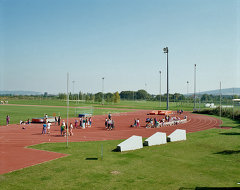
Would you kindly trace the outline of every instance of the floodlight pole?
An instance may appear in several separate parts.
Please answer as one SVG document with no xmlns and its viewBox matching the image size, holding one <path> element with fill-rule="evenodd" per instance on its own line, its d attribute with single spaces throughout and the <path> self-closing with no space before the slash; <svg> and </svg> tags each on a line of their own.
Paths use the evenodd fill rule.
<svg viewBox="0 0 240 190">
<path fill-rule="evenodd" d="M 187 81 L 187 99 L 188 99 L 189 87 L 189 81 Z M 188 100 L 187 101 L 188 104 Z"/>
<path fill-rule="evenodd" d="M 233 116 L 233 121 L 234 119 L 234 101 L 232 100 L 233 105 L 233 109 L 232 111 L 233 113 L 232 112 Z M 233 95 L 232 99 L 234 99 L 234 87 L 233 90 Z"/>
<path fill-rule="evenodd" d="M 66 140 L 67 138 L 66 147 L 68 147 L 68 129 L 69 127 L 68 122 L 69 108 L 69 73 L 67 73 L 67 118 L 66 131 L 67 131 L 66 138 L 67 136 Z"/>
<path fill-rule="evenodd" d="M 220 118 L 221 121 L 221 110 L 222 112 L 221 108 L 222 110 L 222 105 L 221 104 L 222 104 L 221 100 L 222 98 L 221 85 L 221 80 L 220 82 L 220 112 L 219 110 Z"/>
<path fill-rule="evenodd" d="M 194 111 L 196 108 L 196 64 L 194 64 Z"/>
<path fill-rule="evenodd" d="M 159 99 L 160 103 L 160 108 L 161 106 L 161 71 L 159 71 L 160 77 L 160 94 L 158 95 L 160 95 Z"/>
<path fill-rule="evenodd" d="M 163 48 L 164 53 L 166 53 L 167 55 L 167 110 L 169 110 L 169 78 L 168 69 L 169 71 L 168 66 L 168 51 L 169 53 L 168 48 L 169 47 L 164 47 L 166 48 Z"/>
<path fill-rule="evenodd" d="M 187 81 L 187 95 L 188 97 L 189 87 L 189 81 Z"/>
<path fill-rule="evenodd" d="M 102 77 L 102 105 L 104 105 L 104 77 Z"/>
</svg>

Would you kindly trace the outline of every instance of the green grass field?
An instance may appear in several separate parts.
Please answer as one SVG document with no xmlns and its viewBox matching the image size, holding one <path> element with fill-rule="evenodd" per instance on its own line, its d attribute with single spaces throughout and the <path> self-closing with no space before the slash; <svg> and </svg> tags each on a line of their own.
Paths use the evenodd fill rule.
<svg viewBox="0 0 240 190">
<path fill-rule="evenodd" d="M 33 148 L 69 154 L 69 156 L 6 174 L 0 176 L 0 189 L 8 190 L 25 189 L 23 190 L 42 189 L 141 189 L 178 189 L 182 187 L 189 189 L 194 189 L 197 187 L 240 187 L 237 183 L 240 182 L 240 130 L 239 123 L 223 118 L 224 126 L 234 127 L 231 129 L 214 129 L 193 133 L 187 134 L 187 141 L 169 143 L 164 145 L 149 147 L 144 147 L 143 149 L 121 153 L 112 151 L 122 140 L 110 141 L 80 142 L 70 143 L 67 149 L 65 143 L 49 143 L 36 145 L 30 148 Z M 101 146 L 103 146 L 103 160 L 101 160 Z"/>
<path fill-rule="evenodd" d="M 43 117 L 46 113 L 52 117 L 53 113 L 60 114 L 64 118 L 66 118 L 67 109 L 65 108 L 66 102 L 61 100 L 55 99 L 14 99 L 10 99 L 8 104 L 19 104 L 17 105 L 0 105 L 0 125 L 6 125 L 6 115 L 10 115 L 10 119 L 11 119 L 10 123 L 19 123 L 20 120 L 27 120 L 28 118 L 39 117 Z M 159 109 L 166 109 L 166 103 L 164 102 L 161 103 L 161 107 L 159 107 L 159 102 L 153 101 L 119 101 L 121 102 L 116 104 L 110 103 L 104 105 L 82 102 L 78 104 L 75 102 L 70 102 L 69 116 L 74 118 L 75 114 L 75 108 L 77 107 L 89 107 L 87 108 L 82 108 L 83 112 L 89 112 L 91 106 L 93 109 L 93 113 L 95 115 L 106 114 L 110 112 L 112 113 L 121 112 L 126 112 L 126 109 L 131 109 L 127 111 L 134 109 L 146 109 L 150 110 Z M 193 104 L 182 103 L 176 102 L 178 103 L 170 102 L 170 109 L 174 110 L 181 109 L 185 111 L 192 111 L 193 107 Z M 100 109 L 94 109 L 95 108 L 108 108 L 108 110 Z M 20 105 L 37 105 L 35 106 L 22 106 Z M 56 106 L 54 107 L 42 107 L 44 106 Z M 82 110 L 78 108 L 78 111 Z M 117 108 L 119 110 L 113 110 Z"/>
<path fill-rule="evenodd" d="M 62 118 L 66 118 L 67 116 L 67 109 L 63 107 L 48 107 L 30 106 L 26 106 L 6 105 L 1 105 L 0 108 L 0 115 L 2 116 L 0 119 L 0 125 L 6 125 L 6 115 L 10 115 L 10 123 L 19 123 L 20 119 L 25 121 L 29 118 L 30 120 L 35 117 L 43 117 L 46 113 L 50 116 L 52 116 L 54 112 L 57 115 L 61 114 Z M 125 110 L 123 109 L 119 110 L 109 109 L 96 109 L 89 107 L 85 108 L 79 108 L 77 109 L 77 113 L 89 113 L 93 112 L 93 115 L 102 115 L 110 113 L 108 112 L 115 113 L 124 112 L 128 111 L 129 113 L 129 110 Z M 76 110 L 74 107 L 70 107 L 69 110 L 69 117 L 76 117 Z"/>
</svg>

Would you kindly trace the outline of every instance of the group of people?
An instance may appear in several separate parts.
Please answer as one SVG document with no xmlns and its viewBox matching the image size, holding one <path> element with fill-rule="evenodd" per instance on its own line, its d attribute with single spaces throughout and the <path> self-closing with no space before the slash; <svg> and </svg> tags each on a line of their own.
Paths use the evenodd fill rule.
<svg viewBox="0 0 240 190">
<path fill-rule="evenodd" d="M 129 127 L 136 127 L 140 128 L 140 122 L 139 118 L 135 119 L 134 120 L 134 124 Z"/>
<path fill-rule="evenodd" d="M 160 125 L 163 121 L 159 119 L 158 121 L 155 117 L 154 119 L 152 118 L 146 118 L 146 128 L 156 128 L 160 127 Z"/>
<path fill-rule="evenodd" d="M 47 122 L 44 122 L 42 130 L 42 134 L 45 135 L 46 134 L 50 135 L 50 133 L 51 123 L 46 121 Z"/>
<path fill-rule="evenodd" d="M 60 128 L 61 132 L 61 136 L 65 136 L 66 138 L 67 134 L 69 136 L 73 136 L 73 125 L 71 122 L 68 129 L 68 127 L 64 120 L 63 121 Z"/>
<path fill-rule="evenodd" d="M 105 120 L 105 128 L 108 130 L 113 130 L 115 128 L 115 124 L 113 118 L 112 120 L 112 116 L 111 113 L 109 113 L 107 118 Z"/>
<path fill-rule="evenodd" d="M 177 110 L 177 113 L 181 115 L 183 112 L 182 108 L 181 110 Z"/>
<path fill-rule="evenodd" d="M 78 126 L 81 128 L 84 129 L 88 127 L 91 127 L 92 125 L 92 117 L 87 118 L 89 117 L 81 117 L 79 121 L 79 125 L 78 124 L 78 120 L 76 119 L 75 118 L 75 123 L 74 127 L 77 128 Z"/>
</svg>

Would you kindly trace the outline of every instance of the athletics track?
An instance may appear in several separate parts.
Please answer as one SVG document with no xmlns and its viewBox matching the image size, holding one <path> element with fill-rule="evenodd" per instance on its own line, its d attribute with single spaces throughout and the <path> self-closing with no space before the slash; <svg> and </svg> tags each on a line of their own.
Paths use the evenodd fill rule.
<svg viewBox="0 0 240 190">
<path fill-rule="evenodd" d="M 120 139 L 126 139 L 133 135 L 138 135 L 144 137 L 148 137 L 157 132 L 164 132 L 168 135 L 177 129 L 185 129 L 189 133 L 219 127 L 221 123 L 221 121 L 215 118 L 209 116 L 194 114 L 187 112 L 183 113 L 180 117 L 186 116 L 189 118 L 187 123 L 171 126 L 167 126 L 159 128 L 145 128 L 145 121 L 149 112 L 145 110 L 125 113 L 116 113 L 111 115 L 115 123 L 116 128 L 111 131 L 106 131 L 104 124 L 106 116 L 100 115 L 93 117 L 93 123 L 91 128 L 81 129 L 73 129 L 74 136 L 69 137 L 69 142 L 90 141 L 115 140 Z M 60 136 L 60 127 L 52 125 L 51 128 L 51 135 L 41 135 L 42 128 L 42 124 L 35 124 L 25 125 L 26 129 L 22 129 L 22 125 L 11 124 L 12 125 L 0 127 L 0 174 L 6 173 L 55 159 L 66 156 L 65 154 L 32 149 L 25 147 L 32 145 L 47 142 L 66 142 L 66 137 Z M 139 128 L 130 128 L 130 126 L 133 122 L 135 118 L 139 118 L 141 127 Z M 73 123 L 75 119 L 71 118 L 69 121 Z M 159 118 L 164 116 L 149 116 Z"/>
</svg>

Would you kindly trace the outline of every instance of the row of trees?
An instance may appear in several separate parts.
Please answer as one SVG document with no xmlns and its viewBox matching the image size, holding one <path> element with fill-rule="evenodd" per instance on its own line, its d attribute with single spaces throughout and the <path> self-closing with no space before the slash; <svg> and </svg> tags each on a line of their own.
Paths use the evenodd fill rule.
<svg viewBox="0 0 240 190">
<path fill-rule="evenodd" d="M 82 100 L 90 102 L 102 102 L 104 99 L 104 102 L 112 102 L 116 103 L 120 102 L 120 96 L 118 92 L 112 93 L 107 93 L 103 94 L 102 92 L 99 92 L 95 94 L 89 93 L 85 93 L 79 92 L 78 94 L 74 94 L 70 93 L 69 95 L 69 99 L 72 100 Z M 60 93 L 58 96 L 59 99 L 65 99 L 67 98 L 67 94 L 63 93 Z"/>
<path fill-rule="evenodd" d="M 143 90 L 139 90 L 137 91 L 124 91 L 120 92 L 120 95 L 118 92 L 112 93 L 105 93 L 99 92 L 95 94 L 89 93 L 85 93 L 79 92 L 79 94 L 71 94 L 70 92 L 69 99 L 72 100 L 82 100 L 96 102 L 102 102 L 102 98 L 106 102 L 112 102 L 116 103 L 120 101 L 120 99 L 123 100 L 140 100 L 155 101 L 159 101 L 161 97 L 161 101 L 166 101 L 167 99 L 167 94 L 159 95 L 152 95 L 147 92 L 147 91 Z M 178 102 L 185 101 L 192 102 L 194 101 L 194 97 L 193 95 L 189 96 L 185 96 L 185 95 L 179 93 L 175 93 L 173 94 L 169 94 L 169 101 L 172 102 Z M 220 98 L 219 95 L 212 95 L 205 94 L 201 95 L 197 95 L 196 99 L 198 100 L 196 101 L 207 102 L 219 102 Z M 222 102 L 231 102 L 233 98 L 238 98 L 238 95 L 233 96 L 222 96 Z M 60 99 L 66 99 L 66 94 L 59 94 L 58 97 Z"/>
<path fill-rule="evenodd" d="M 79 100 L 91 102 L 97 102 L 101 103 L 104 98 L 104 102 L 109 102 L 117 103 L 121 100 L 138 100 L 155 101 L 159 101 L 161 97 L 161 101 L 163 101 L 163 102 L 167 100 L 167 95 L 165 94 L 161 95 L 153 95 L 144 90 L 139 90 L 137 91 L 121 91 L 119 94 L 118 92 L 112 93 L 105 93 L 99 92 L 95 94 L 91 93 L 85 93 L 81 92 L 74 94 L 70 93 L 69 95 L 69 99 L 72 100 Z M 65 93 L 61 93 L 57 95 L 52 95 L 45 93 L 41 95 L 34 95 L 30 96 L 24 95 L 2 95 L 1 97 L 4 101 L 4 97 L 22 99 L 29 98 L 27 99 L 44 98 L 50 98 L 54 99 L 56 98 L 64 100 L 66 100 L 67 96 Z M 174 93 L 176 94 L 169 94 L 169 101 L 172 102 L 192 102 L 194 101 L 194 97 L 193 95 L 187 96 L 184 95 L 179 93 Z M 196 100 L 197 98 L 197 102 L 208 103 L 217 103 L 221 100 L 219 95 L 212 95 L 204 94 L 202 95 L 197 95 Z M 222 95 L 222 103 L 225 104 L 230 104 L 232 103 L 232 99 L 237 99 L 240 97 L 237 95 L 232 96 L 228 95 L 228 96 L 224 95 L 223 97 Z"/>
</svg>

